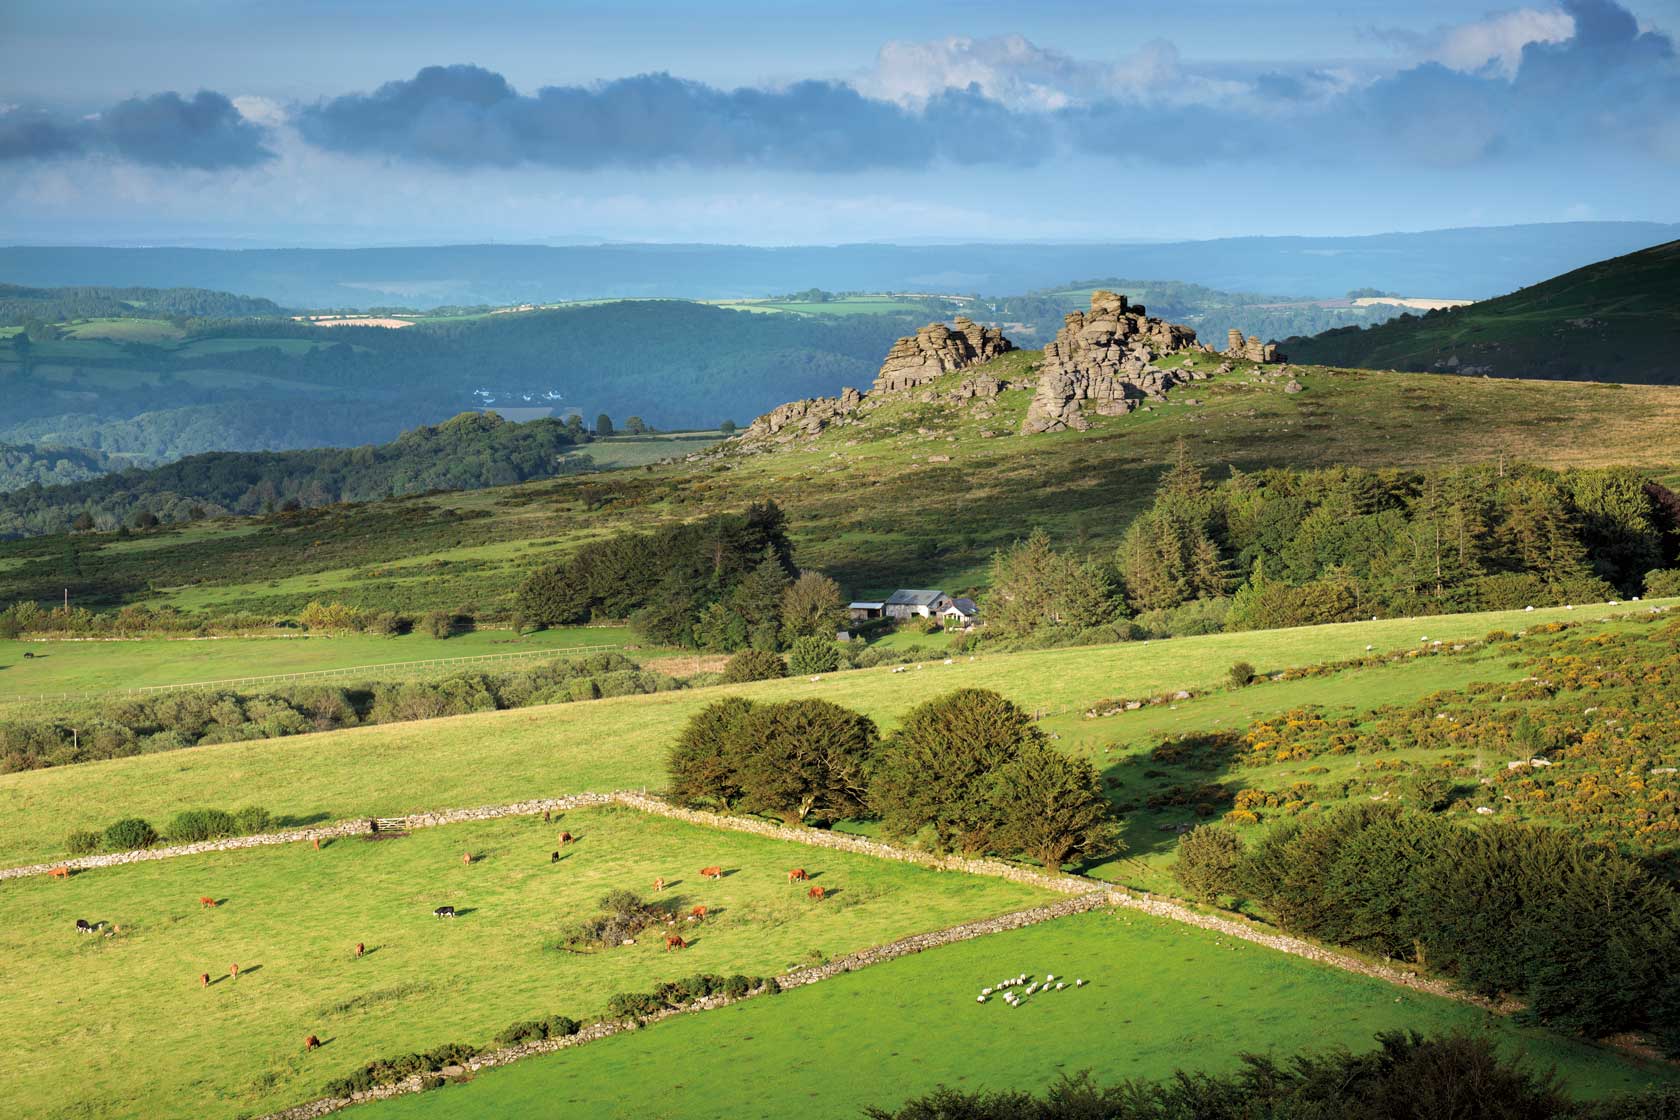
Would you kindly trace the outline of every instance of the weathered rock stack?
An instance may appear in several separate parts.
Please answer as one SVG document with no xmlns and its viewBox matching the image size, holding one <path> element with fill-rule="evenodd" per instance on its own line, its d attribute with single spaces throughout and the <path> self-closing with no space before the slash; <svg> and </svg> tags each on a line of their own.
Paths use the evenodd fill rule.
<svg viewBox="0 0 1680 1120">
<path fill-rule="evenodd" d="M 1267 363 L 1279 360 L 1281 356 L 1277 354 L 1275 344 L 1262 342 L 1257 336 L 1251 335 L 1245 339 L 1240 330 L 1233 328 L 1228 331 L 1227 347 L 1223 352 L 1223 357 L 1260 363 Z"/>
<path fill-rule="evenodd" d="M 941 323 L 932 323 L 919 329 L 915 335 L 900 338 L 889 351 L 871 391 L 888 392 L 910 389 L 934 380 L 944 374 L 986 361 L 1014 348 L 998 328 L 983 327 L 964 317 L 957 317 L 954 330 Z"/>
<path fill-rule="evenodd" d="M 1192 369 L 1159 369 L 1152 363 L 1158 358 L 1177 352 L 1205 349 L 1197 344 L 1193 329 L 1146 316 L 1143 306 L 1131 307 L 1123 295 L 1100 290 L 1093 293 L 1090 312 L 1071 312 L 1054 340 L 1046 346 L 1038 377 L 1037 391 L 1023 423 L 1022 434 L 1090 427 L 1082 413 L 1088 400 L 1099 415 L 1116 415 L 1130 411 L 1145 399 L 1163 399 L 1167 390 L 1180 381 L 1205 379 L 1206 374 Z"/>
<path fill-rule="evenodd" d="M 839 396 L 807 399 L 789 402 L 757 418 L 740 437 L 746 443 L 790 442 L 802 435 L 809 437 L 817 435 L 827 426 L 856 412 L 864 397 L 856 388 L 845 387 Z"/>
</svg>

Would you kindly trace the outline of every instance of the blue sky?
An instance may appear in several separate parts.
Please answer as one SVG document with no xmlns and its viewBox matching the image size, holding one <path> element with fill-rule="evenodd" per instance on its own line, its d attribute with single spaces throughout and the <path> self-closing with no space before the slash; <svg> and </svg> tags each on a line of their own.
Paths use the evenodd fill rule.
<svg viewBox="0 0 1680 1120">
<path fill-rule="evenodd" d="M 321 244 L 326 245 L 591 239 L 779 243 L 945 239 L 1069 240 L 1351 233 L 1534 221 L 1680 218 L 1680 73 L 1677 4 L 1570 0 L 1485 9 L 1456 4 L 1160 3 L 608 3 L 166 0 L 140 5 L 91 0 L 8 0 L 0 9 L 0 242 Z"/>
</svg>

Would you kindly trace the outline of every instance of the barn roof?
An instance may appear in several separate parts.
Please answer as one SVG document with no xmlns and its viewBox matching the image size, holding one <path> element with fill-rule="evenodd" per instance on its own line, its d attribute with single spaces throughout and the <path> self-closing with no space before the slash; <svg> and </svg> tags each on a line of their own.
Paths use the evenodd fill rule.
<svg viewBox="0 0 1680 1120">
<path fill-rule="evenodd" d="M 941 590 L 898 590 L 886 601 L 886 605 L 913 606 L 931 606 L 945 595 Z"/>
<path fill-rule="evenodd" d="M 977 613 L 977 606 L 975 602 L 972 598 L 961 597 L 952 599 L 950 606 L 965 615 L 973 615 Z"/>
<path fill-rule="evenodd" d="M 882 609 L 886 604 L 882 601 L 854 601 L 849 604 L 849 609 Z"/>
</svg>

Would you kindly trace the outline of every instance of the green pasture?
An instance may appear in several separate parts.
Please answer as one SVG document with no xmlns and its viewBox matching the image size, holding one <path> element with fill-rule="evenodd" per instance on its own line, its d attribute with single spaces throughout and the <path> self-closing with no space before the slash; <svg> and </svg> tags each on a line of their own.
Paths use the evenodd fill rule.
<svg viewBox="0 0 1680 1120">
<path fill-rule="evenodd" d="M 183 330 L 167 320 L 139 318 L 95 318 L 71 321 L 62 328 L 69 336 L 79 339 L 107 339 L 124 342 L 158 343 L 180 339 L 184 334 Z"/>
<path fill-rule="evenodd" d="M 616 469 L 645 466 L 672 457 L 679 457 L 713 446 L 723 438 L 722 432 L 713 431 L 658 433 L 647 435 L 617 435 L 596 439 L 577 448 L 572 454 L 588 456 L 599 469 Z"/>
<path fill-rule="evenodd" d="M 368 679 L 381 679 L 380 666 L 412 661 L 553 650 L 559 652 L 582 646 L 634 644 L 635 638 L 626 627 L 571 627 L 518 635 L 510 630 L 480 629 L 439 640 L 418 632 L 392 638 L 359 633 L 258 637 L 113 639 L 109 640 L 0 640 L 0 701 L 61 692 L 94 693 L 158 685 L 172 685 L 369 666 Z M 504 667 L 494 662 L 456 667 L 455 671 L 512 667 L 522 663 L 511 658 Z"/>
<path fill-rule="evenodd" d="M 738 686 L 725 686 L 360 728 L 276 740 L 218 745 L 0 776 L 0 866 L 61 856 L 65 833 L 133 814 L 160 822 L 182 807 L 229 802 L 232 791 L 277 813 L 325 819 L 395 815 L 423 809 L 502 803 L 538 796 L 633 787 L 663 788 L 665 750 L 690 714 L 721 695 L 740 694 L 764 699 L 823 698 L 864 711 L 886 729 L 914 704 L 962 686 L 994 689 L 1046 717 L 1077 715 L 1101 698 L 1215 687 L 1239 657 L 1266 671 L 1362 656 L 1368 644 L 1382 650 L 1411 646 L 1423 634 L 1442 639 L 1478 637 L 1493 629 L 1566 618 L 1590 621 L 1600 613 L 1557 609 L 1330 625 L 1097 647 L 928 661 L 899 673 L 887 667 Z"/>
<path fill-rule="evenodd" d="M 1170 1076 L 1175 1069 L 1229 1072 L 1244 1051 L 1279 1056 L 1338 1045 L 1367 1050 L 1380 1030 L 1485 1032 L 1541 1070 L 1554 1067 L 1573 1093 L 1584 1097 L 1680 1081 L 1680 1071 L 1529 1029 L 1464 1004 L 1395 987 L 1183 925 L 1122 911 L 1078 916 L 930 950 L 769 998 L 762 998 L 484 1072 L 467 1084 L 357 1107 L 350 1115 L 379 1120 L 564 1114 L 612 1120 L 701 1118 L 851 1120 L 869 1105 L 894 1106 L 941 1083 L 967 1089 L 1042 1088 L 1059 1074 L 1091 1069 L 1101 1082 Z M 980 988 L 1019 973 L 1088 978 L 1089 985 L 1026 998 L 1020 1007 L 974 1001 Z"/>
<path fill-rule="evenodd" d="M 10 1116 L 227 1117 L 265 1112 L 317 1096 L 324 1083 L 375 1059 L 460 1041 L 488 1047 L 497 1031 L 518 1020 L 563 1013 L 585 1022 L 601 1017 L 611 996 L 699 972 L 768 974 L 924 931 L 1046 901 L 1046 893 L 1002 880 L 936 873 L 909 865 L 698 827 L 621 808 L 569 812 L 554 826 L 533 817 L 427 829 L 380 843 L 340 838 L 317 850 L 302 844 L 185 858 L 80 874 L 65 883 L 43 878 L 7 884 L 0 946 L 10 1010 L 0 1027 L 8 1062 L 6 1097 Z M 660 926 L 629 945 L 580 955 L 557 947 L 569 928 L 598 912 L 601 895 L 622 887 L 687 910 L 705 904 L 707 920 L 684 927 L 688 950 L 666 953 Z M 831 896 L 815 903 L 784 872 L 805 866 Z M 121 925 L 115 937 L 77 935 L 75 918 Z M 561 825 L 579 839 L 556 865 L 549 861 Z M 722 880 L 701 881 L 696 869 L 716 863 L 728 872 Z M 442 903 L 457 907 L 453 922 L 431 916 Z M 312 1033 L 324 1046 L 305 1055 L 302 1042 Z M 656 876 L 669 884 L 659 897 L 650 888 Z M 214 910 L 200 908 L 201 895 L 221 902 Z"/>
</svg>

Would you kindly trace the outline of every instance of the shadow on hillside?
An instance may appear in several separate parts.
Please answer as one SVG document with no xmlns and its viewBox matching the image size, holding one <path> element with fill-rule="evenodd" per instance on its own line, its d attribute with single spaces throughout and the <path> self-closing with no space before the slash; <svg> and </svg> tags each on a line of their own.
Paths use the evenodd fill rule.
<svg viewBox="0 0 1680 1120">
<path fill-rule="evenodd" d="M 1142 857 L 1168 852 L 1175 848 L 1180 835 L 1199 824 L 1216 821 L 1233 806 L 1235 795 L 1245 784 L 1235 774 L 1243 746 L 1242 736 L 1235 732 L 1214 730 L 1161 740 L 1153 749 L 1136 751 L 1100 769 L 1102 787 L 1122 819 L 1127 856 Z"/>
</svg>

